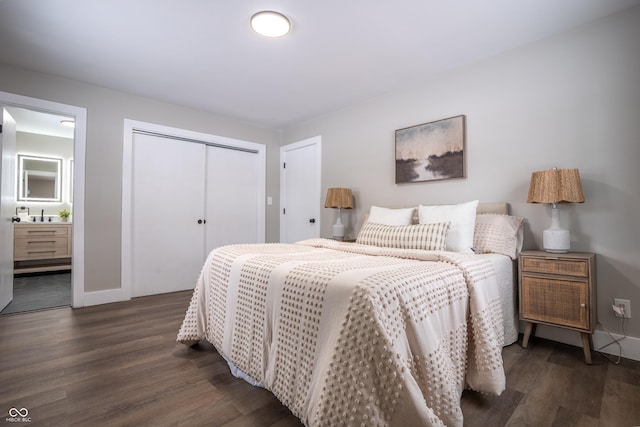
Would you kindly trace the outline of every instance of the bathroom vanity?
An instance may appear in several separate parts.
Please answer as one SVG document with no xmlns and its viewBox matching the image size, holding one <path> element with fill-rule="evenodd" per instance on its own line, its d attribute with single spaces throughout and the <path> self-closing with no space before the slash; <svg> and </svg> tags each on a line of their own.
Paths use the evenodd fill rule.
<svg viewBox="0 0 640 427">
<path fill-rule="evenodd" d="M 70 223 L 30 222 L 32 223 L 14 223 L 14 274 L 22 273 L 70 270 L 72 266 L 71 262 L 72 252 L 72 228 Z"/>
</svg>

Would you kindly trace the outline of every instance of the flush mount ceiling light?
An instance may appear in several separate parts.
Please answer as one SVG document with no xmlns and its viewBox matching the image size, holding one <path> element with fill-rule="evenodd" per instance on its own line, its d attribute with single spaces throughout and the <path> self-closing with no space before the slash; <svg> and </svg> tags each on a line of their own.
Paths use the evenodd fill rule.
<svg viewBox="0 0 640 427">
<path fill-rule="evenodd" d="M 257 33 L 263 36 L 273 38 L 281 37 L 289 33 L 291 27 L 291 23 L 287 17 L 280 13 L 272 11 L 262 11 L 252 15 L 250 22 L 251 28 Z"/>
<path fill-rule="evenodd" d="M 69 128 L 73 128 L 75 127 L 75 123 L 74 120 L 61 120 L 60 122 L 61 126 L 67 127 Z"/>
</svg>

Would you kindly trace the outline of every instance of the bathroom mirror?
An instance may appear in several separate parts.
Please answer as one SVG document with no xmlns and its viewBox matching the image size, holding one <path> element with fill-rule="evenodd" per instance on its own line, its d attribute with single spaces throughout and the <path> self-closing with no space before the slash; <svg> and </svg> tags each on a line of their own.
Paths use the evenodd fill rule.
<svg viewBox="0 0 640 427">
<path fill-rule="evenodd" d="M 25 201 L 56 202 L 61 202 L 61 177 L 62 159 L 24 155 L 18 154 L 18 201 Z"/>
</svg>

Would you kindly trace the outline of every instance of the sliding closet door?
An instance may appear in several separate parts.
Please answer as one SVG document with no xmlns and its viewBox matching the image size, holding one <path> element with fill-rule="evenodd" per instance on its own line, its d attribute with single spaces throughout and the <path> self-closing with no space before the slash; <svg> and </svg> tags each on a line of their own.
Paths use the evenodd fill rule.
<svg viewBox="0 0 640 427">
<path fill-rule="evenodd" d="M 193 289 L 203 263 L 205 218 L 204 211 L 206 148 L 203 144 L 189 143 L 165 137 L 141 134 L 133 134 L 132 181 L 132 296 L 138 296 Z"/>
<path fill-rule="evenodd" d="M 256 151 L 242 150 L 222 147 L 210 146 L 207 149 L 206 223 L 206 253 L 221 245 L 240 243 L 254 243 L 263 241 L 264 237 L 259 235 L 259 194 L 261 182 L 260 175 L 261 171 L 260 162 L 260 157 Z"/>
</svg>

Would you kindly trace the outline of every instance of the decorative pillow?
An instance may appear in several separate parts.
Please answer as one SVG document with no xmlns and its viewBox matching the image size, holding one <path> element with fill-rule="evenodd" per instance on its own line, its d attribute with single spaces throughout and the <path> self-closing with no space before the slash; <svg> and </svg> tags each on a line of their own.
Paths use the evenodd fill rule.
<svg viewBox="0 0 640 427">
<path fill-rule="evenodd" d="M 375 206 L 371 206 L 367 222 L 396 226 L 401 225 L 410 225 L 415 208 L 392 209 Z"/>
<path fill-rule="evenodd" d="M 369 221 L 362 226 L 357 238 L 356 243 L 381 247 L 387 247 L 405 249 L 440 250 L 444 250 L 446 246 L 446 239 L 450 226 L 449 222 L 426 224 L 421 224 L 392 226 Z"/>
<path fill-rule="evenodd" d="M 522 248 L 523 240 L 523 230 L 522 228 L 523 218 L 513 216 L 498 214 L 478 214 L 476 217 L 473 247 L 476 253 L 495 253 L 504 255 L 515 259 Z"/>
<path fill-rule="evenodd" d="M 478 200 L 468 202 L 454 205 L 442 205 L 426 206 L 420 205 L 418 208 L 420 224 L 425 224 L 449 221 L 451 224 L 447 239 L 446 250 L 458 252 L 472 252 L 476 214 L 478 204 Z"/>
</svg>

